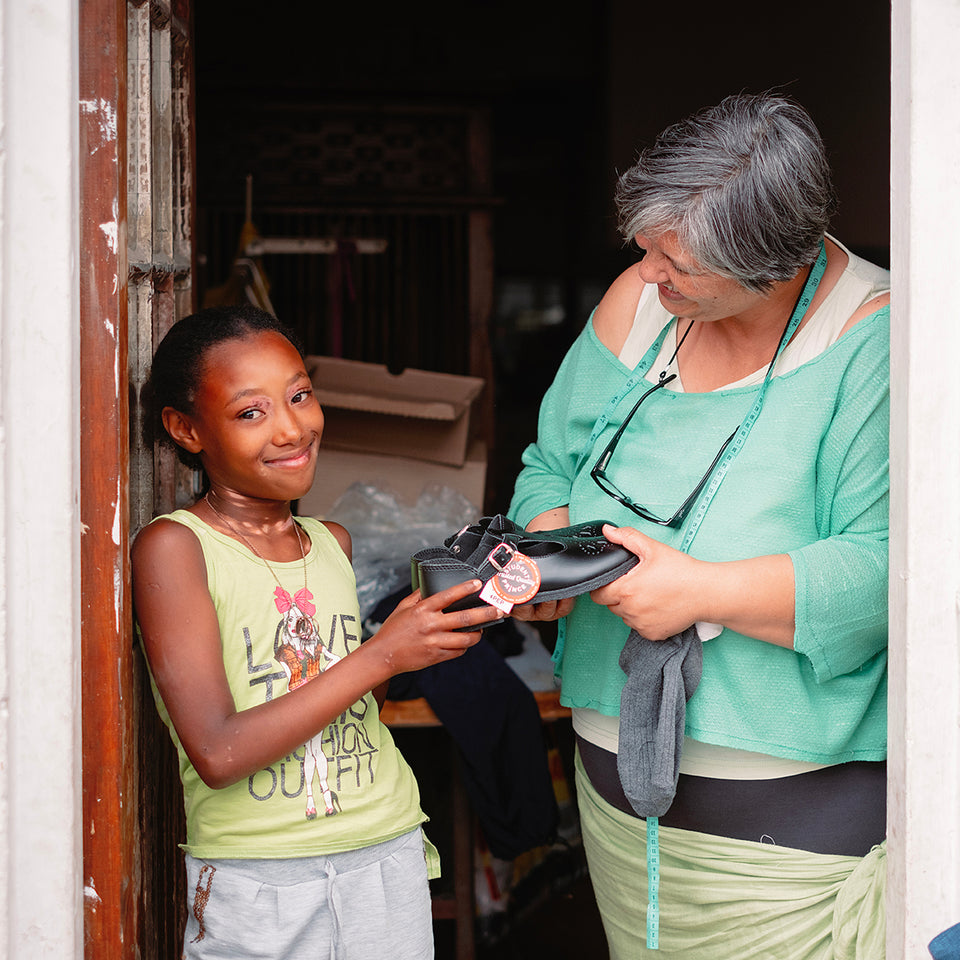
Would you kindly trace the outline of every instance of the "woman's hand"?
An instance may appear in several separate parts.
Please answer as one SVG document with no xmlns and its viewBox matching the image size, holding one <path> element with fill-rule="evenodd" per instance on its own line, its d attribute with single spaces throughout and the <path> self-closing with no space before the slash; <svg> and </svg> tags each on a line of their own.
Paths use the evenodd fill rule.
<svg viewBox="0 0 960 960">
<path fill-rule="evenodd" d="M 633 528 L 616 528 L 606 524 L 603 529 L 604 536 L 613 543 L 622 545 L 639 557 L 639 563 L 620 578 L 591 592 L 591 597 L 596 603 L 606 606 L 630 627 L 649 640 L 662 640 L 681 632 L 699 619 L 707 619 L 698 606 L 702 587 L 704 563 L 648 537 Z"/>
<path fill-rule="evenodd" d="M 364 647 L 378 651 L 390 676 L 415 670 L 458 657 L 479 640 L 482 627 L 503 618 L 502 611 L 485 603 L 466 610 L 444 612 L 444 608 L 480 590 L 483 585 L 478 579 L 451 587 L 422 600 L 418 590 L 404 598 Z"/>
<path fill-rule="evenodd" d="M 632 528 L 616 528 L 606 524 L 602 532 L 611 542 L 623 545 L 639 557 L 640 562 L 621 578 L 590 593 L 594 601 L 607 607 L 630 627 L 650 640 L 661 640 L 677 634 L 698 621 L 712 622 L 754 638 L 789 648 L 793 647 L 795 583 L 792 562 L 787 555 L 772 555 L 725 562 L 702 561 L 660 543 Z"/>
</svg>

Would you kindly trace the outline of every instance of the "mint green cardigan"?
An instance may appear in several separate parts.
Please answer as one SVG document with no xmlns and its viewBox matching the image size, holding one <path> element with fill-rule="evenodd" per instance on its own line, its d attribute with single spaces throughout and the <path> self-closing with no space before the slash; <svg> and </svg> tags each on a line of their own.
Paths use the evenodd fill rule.
<svg viewBox="0 0 960 960">
<path fill-rule="evenodd" d="M 703 679 L 687 707 L 686 734 L 701 741 L 794 759 L 825 763 L 882 759 L 886 756 L 889 358 L 889 307 L 861 321 L 815 359 L 771 380 L 759 418 L 723 480 L 688 550 L 691 555 L 711 562 L 786 553 L 793 563 L 796 585 L 794 650 L 787 649 L 727 630 L 704 645 Z M 604 518 L 679 548 L 689 519 L 677 531 L 650 524 L 605 495 L 590 478 L 590 467 L 640 395 L 656 381 L 645 377 L 621 400 L 593 444 L 589 442 L 595 421 L 631 373 L 597 338 L 591 319 L 567 355 L 541 406 L 537 442 L 526 449 L 509 514 L 523 526 L 545 510 L 568 504 L 572 523 Z M 694 488 L 724 441 L 748 412 L 758 387 L 745 387 L 700 394 L 660 390 L 647 399 L 625 433 L 607 472 L 623 491 L 661 515 L 670 514 Z M 629 630 L 619 618 L 583 595 L 567 619 L 555 655 L 564 704 L 617 716 L 625 677 L 617 662 Z"/>
</svg>

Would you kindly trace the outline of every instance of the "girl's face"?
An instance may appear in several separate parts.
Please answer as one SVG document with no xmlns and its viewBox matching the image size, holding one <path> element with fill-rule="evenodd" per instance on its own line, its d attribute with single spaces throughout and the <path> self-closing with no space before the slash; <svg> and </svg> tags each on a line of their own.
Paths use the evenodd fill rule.
<svg viewBox="0 0 960 960">
<path fill-rule="evenodd" d="M 648 237 L 637 234 L 634 240 L 645 253 L 637 268 L 644 283 L 657 284 L 660 303 L 673 315 L 684 319 L 708 321 L 741 316 L 762 303 L 766 299 L 763 295 L 748 290 L 732 279 L 708 272 L 695 261 L 679 243 L 675 233 L 669 231 L 656 237 Z"/>
<path fill-rule="evenodd" d="M 298 499 L 311 488 L 324 418 L 298 350 L 277 331 L 253 332 L 245 338 L 225 341 L 209 349 L 204 358 L 192 414 L 185 418 L 191 426 L 192 439 L 212 485 L 251 497 L 273 500 Z"/>
</svg>

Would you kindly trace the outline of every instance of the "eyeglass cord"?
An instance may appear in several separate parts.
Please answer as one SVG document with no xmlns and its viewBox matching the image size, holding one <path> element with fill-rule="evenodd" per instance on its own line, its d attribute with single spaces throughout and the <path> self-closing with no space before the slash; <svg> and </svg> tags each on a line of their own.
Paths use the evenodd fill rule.
<svg viewBox="0 0 960 960">
<path fill-rule="evenodd" d="M 667 371 L 677 358 L 679 351 L 692 328 L 695 321 L 691 320 L 678 342 L 674 351 L 663 370 L 659 373 L 659 383 L 663 383 L 667 375 Z"/>
<path fill-rule="evenodd" d="M 820 249 L 806 281 L 798 297 L 781 337 L 774 355 L 770 362 L 754 403 L 714 471 L 708 486 L 702 493 L 695 513 L 687 528 L 679 549 L 683 552 L 688 552 L 703 519 L 729 467 L 742 448 L 761 411 L 766 391 L 771 379 L 774 367 L 784 348 L 791 338 L 806 314 L 826 269 L 827 261 L 825 242 L 821 240 Z"/>
</svg>

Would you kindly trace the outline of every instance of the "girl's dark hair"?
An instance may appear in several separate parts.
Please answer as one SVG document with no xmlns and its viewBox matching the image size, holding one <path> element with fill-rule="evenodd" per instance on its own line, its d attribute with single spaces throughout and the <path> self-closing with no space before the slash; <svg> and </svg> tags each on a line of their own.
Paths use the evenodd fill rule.
<svg viewBox="0 0 960 960">
<path fill-rule="evenodd" d="M 179 320 L 170 328 L 156 349 L 148 378 L 141 392 L 141 403 L 143 410 L 142 437 L 148 449 L 155 443 L 165 443 L 174 447 L 181 462 L 192 468 L 201 468 L 199 456 L 187 451 L 174 442 L 163 426 L 162 412 L 165 407 L 171 407 L 188 415 L 194 412 L 194 402 L 205 357 L 210 348 L 226 341 L 245 338 L 252 334 L 265 331 L 274 331 L 283 336 L 303 355 L 302 348 L 293 332 L 284 326 L 272 315 L 250 304 L 208 308 Z"/>
</svg>

